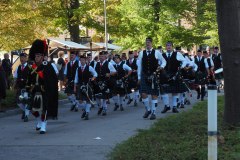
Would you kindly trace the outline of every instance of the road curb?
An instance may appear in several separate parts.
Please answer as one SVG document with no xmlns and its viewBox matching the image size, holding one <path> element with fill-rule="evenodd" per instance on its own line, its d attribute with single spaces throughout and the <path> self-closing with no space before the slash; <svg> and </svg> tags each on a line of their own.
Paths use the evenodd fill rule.
<svg viewBox="0 0 240 160">
<path fill-rule="evenodd" d="M 0 118 L 11 116 L 19 114 L 23 113 L 21 112 L 23 111 L 19 108 L 14 109 L 6 110 L 5 112 L 1 112 L 0 114 Z M 69 103 L 68 99 L 64 99 L 62 100 L 58 100 L 58 104 L 61 105 L 63 105 Z"/>
</svg>

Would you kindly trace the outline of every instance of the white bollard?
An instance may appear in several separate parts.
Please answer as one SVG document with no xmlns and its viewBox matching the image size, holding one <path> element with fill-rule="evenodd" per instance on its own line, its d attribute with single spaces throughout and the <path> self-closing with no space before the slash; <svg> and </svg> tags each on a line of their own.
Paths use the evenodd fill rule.
<svg viewBox="0 0 240 160">
<path fill-rule="evenodd" d="M 217 86 L 215 85 L 209 85 L 208 88 L 208 160 L 217 160 L 217 138 L 218 134 L 217 127 Z"/>
</svg>

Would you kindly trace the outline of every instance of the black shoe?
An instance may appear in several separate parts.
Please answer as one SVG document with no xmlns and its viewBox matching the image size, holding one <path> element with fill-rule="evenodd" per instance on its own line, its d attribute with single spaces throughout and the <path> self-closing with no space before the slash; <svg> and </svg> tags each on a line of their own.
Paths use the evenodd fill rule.
<svg viewBox="0 0 240 160">
<path fill-rule="evenodd" d="M 124 109 L 122 105 L 120 105 L 120 111 L 124 111 Z"/>
<path fill-rule="evenodd" d="M 134 102 L 134 106 L 136 107 L 138 105 L 136 99 Z"/>
<path fill-rule="evenodd" d="M 28 116 L 25 116 L 24 118 L 24 122 L 28 122 Z"/>
<path fill-rule="evenodd" d="M 74 109 L 75 112 L 78 112 L 78 108 L 76 106 Z"/>
<path fill-rule="evenodd" d="M 179 112 L 176 107 L 173 107 L 172 112 L 175 113 L 179 113 Z"/>
<path fill-rule="evenodd" d="M 102 113 L 103 109 L 102 107 L 98 109 L 98 113 L 96 114 L 100 115 Z"/>
<path fill-rule="evenodd" d="M 45 134 L 45 131 L 40 131 L 40 134 Z"/>
<path fill-rule="evenodd" d="M 117 104 L 115 104 L 114 111 L 118 111 L 117 110 L 119 107 L 119 105 Z"/>
<path fill-rule="evenodd" d="M 151 111 L 146 111 L 144 115 L 143 114 L 143 118 L 148 118 L 148 117 L 151 113 Z"/>
<path fill-rule="evenodd" d="M 129 99 L 127 103 L 127 105 L 131 104 L 133 100 L 134 99 Z"/>
<path fill-rule="evenodd" d="M 88 116 L 90 115 L 87 113 L 86 112 L 84 119 L 84 120 L 88 120 L 90 118 Z"/>
<path fill-rule="evenodd" d="M 165 105 L 164 109 L 160 112 L 163 113 L 165 113 L 170 110 L 172 109 L 170 107 Z"/>
<path fill-rule="evenodd" d="M 41 128 L 36 127 L 36 131 L 39 131 Z"/>
<path fill-rule="evenodd" d="M 183 103 L 182 105 L 181 103 L 180 108 L 185 108 Z"/>
<path fill-rule="evenodd" d="M 25 112 L 23 110 L 22 113 L 21 119 L 23 119 L 24 121 L 25 116 Z"/>
<path fill-rule="evenodd" d="M 180 106 L 180 103 L 177 103 L 177 108 L 181 107 Z"/>
<path fill-rule="evenodd" d="M 70 111 L 74 111 L 75 107 L 75 105 L 72 105 Z"/>
<path fill-rule="evenodd" d="M 106 116 L 107 114 L 105 110 L 103 110 L 102 116 Z"/>
<path fill-rule="evenodd" d="M 82 118 L 84 118 L 86 114 L 86 111 L 84 109 L 82 114 L 81 117 Z"/>
<path fill-rule="evenodd" d="M 151 120 L 155 120 L 156 119 L 156 115 L 155 114 L 151 114 L 150 119 Z"/>
</svg>

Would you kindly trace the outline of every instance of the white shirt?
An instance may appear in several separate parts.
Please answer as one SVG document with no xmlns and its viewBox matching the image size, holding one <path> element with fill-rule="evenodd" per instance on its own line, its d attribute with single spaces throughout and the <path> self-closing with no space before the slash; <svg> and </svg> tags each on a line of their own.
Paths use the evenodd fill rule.
<svg viewBox="0 0 240 160">
<path fill-rule="evenodd" d="M 185 58 L 182 54 L 183 53 L 177 52 L 176 60 L 177 58 L 177 60 L 182 62 L 181 67 L 182 68 L 184 68 L 186 66 L 187 62 Z M 171 57 L 173 52 L 174 51 L 170 52 L 170 57 Z M 167 51 L 166 54 L 167 58 L 169 54 Z"/>
<path fill-rule="evenodd" d="M 78 79 L 78 70 L 79 68 L 82 69 L 82 67 L 84 71 L 85 70 L 86 64 L 83 66 L 80 65 L 79 67 L 78 69 L 77 67 L 74 81 L 75 85 L 76 84 L 79 82 Z M 92 68 L 94 67 L 89 66 L 89 73 L 90 71 L 93 77 L 97 77 L 97 72 Z"/>
<path fill-rule="evenodd" d="M 67 68 L 69 67 L 67 67 L 70 62 L 70 66 L 71 66 L 71 62 L 73 66 L 76 60 L 73 61 L 69 61 L 66 66 L 64 71 L 64 75 L 67 75 Z M 79 67 L 80 65 L 80 61 L 78 65 Z"/>
<path fill-rule="evenodd" d="M 17 74 L 18 70 L 19 67 L 16 67 L 18 68 L 14 71 L 13 78 L 16 79 L 18 78 L 18 72 Z M 23 65 L 25 70 L 26 65 L 27 67 L 27 62 L 26 61 Z M 22 65 L 22 64 L 18 66 L 21 66 L 20 69 L 21 69 Z"/>
<path fill-rule="evenodd" d="M 132 70 L 131 67 L 129 67 L 125 62 L 123 65 L 123 69 L 126 71 L 131 71 Z M 119 63 L 115 65 L 117 66 L 121 66 L 119 65 L 123 62 L 119 62 Z"/>
<path fill-rule="evenodd" d="M 185 65 L 189 65 L 187 66 L 192 67 L 192 69 L 196 72 L 198 68 L 198 66 L 193 62 L 195 61 L 191 61 L 187 56 L 185 57 L 186 61 L 187 64 Z"/>
<path fill-rule="evenodd" d="M 108 67 L 110 71 L 110 73 L 112 73 L 117 72 L 112 63 L 108 63 Z M 104 60 L 102 63 L 103 66 L 104 64 L 107 60 Z M 101 64 L 100 60 L 99 63 Z"/>
<path fill-rule="evenodd" d="M 197 56 L 196 58 L 198 59 L 198 63 L 199 62 L 203 59 L 201 58 L 205 58 L 204 59 L 205 68 L 208 69 L 209 67 L 207 60 L 208 59 L 203 57 L 204 56 L 200 57 Z"/>
<path fill-rule="evenodd" d="M 155 50 L 155 57 L 158 61 L 158 63 L 160 66 L 160 67 L 164 68 L 166 65 L 166 61 L 163 57 L 161 53 L 157 50 Z M 138 67 L 138 78 L 140 81 L 141 77 L 142 69 L 142 64 L 143 52 L 142 50 L 139 54 L 137 63 Z M 147 55 L 149 54 L 147 51 Z M 149 50 L 152 51 L 152 50 L 153 49 Z"/>
</svg>

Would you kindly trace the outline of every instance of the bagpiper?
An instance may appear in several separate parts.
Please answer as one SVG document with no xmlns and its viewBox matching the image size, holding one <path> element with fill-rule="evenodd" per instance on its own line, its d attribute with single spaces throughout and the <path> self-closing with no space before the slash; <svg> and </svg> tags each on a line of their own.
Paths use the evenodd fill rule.
<svg viewBox="0 0 240 160">
<path fill-rule="evenodd" d="M 28 121 L 28 117 L 30 112 L 29 107 L 29 101 L 28 96 L 26 91 L 26 87 L 28 79 L 29 71 L 30 70 L 27 62 L 28 58 L 27 59 L 27 54 L 23 52 L 24 53 L 20 53 L 20 56 L 19 54 L 21 64 L 18 66 L 13 75 L 13 77 L 15 81 L 15 86 L 14 84 L 16 91 L 17 105 L 19 106 L 22 111 L 22 119 L 26 122 Z"/>
<path fill-rule="evenodd" d="M 195 58 L 195 60 L 194 60 L 198 67 L 198 69 L 196 73 L 196 75 L 195 84 L 199 86 L 196 87 L 197 95 L 197 99 L 200 99 L 200 97 L 202 101 L 204 100 L 205 92 L 205 84 L 207 83 L 207 79 L 209 74 L 209 66 L 206 58 L 204 58 L 203 54 L 202 56 L 202 51 L 199 49 L 197 52 L 197 56 Z"/>
<path fill-rule="evenodd" d="M 220 52 L 219 54 L 219 49 L 216 45 L 216 47 L 214 47 L 214 51 L 212 55 L 211 56 L 212 61 L 213 59 L 214 65 L 214 71 L 219 70 L 217 69 L 223 68 L 222 60 L 222 56 Z M 224 84 L 223 83 L 223 72 L 222 72 L 215 74 L 215 76 L 216 84 L 218 88 L 218 92 L 220 92 L 220 85 Z"/>
<path fill-rule="evenodd" d="M 126 64 L 122 61 L 120 55 L 116 54 L 114 58 L 114 60 L 116 64 L 114 66 L 117 72 L 115 76 L 116 84 L 113 90 L 113 99 L 115 104 L 114 111 L 116 111 L 120 106 L 120 111 L 122 111 L 124 110 L 123 106 L 124 100 L 125 95 L 126 97 L 127 91 L 127 84 L 128 78 L 131 74 L 132 73 L 132 69 Z M 118 96 L 119 94 L 119 98 Z"/>
<path fill-rule="evenodd" d="M 134 58 L 134 56 L 133 51 L 129 51 L 128 56 L 129 54 L 129 58 L 126 63 L 132 70 L 132 72 L 128 79 L 128 96 L 129 100 L 128 100 L 127 104 L 130 104 L 134 99 L 134 106 L 137 106 L 137 104 L 139 96 L 138 81 L 138 77 L 137 73 L 138 65 L 137 59 Z"/>
<path fill-rule="evenodd" d="M 30 73 L 28 79 L 27 87 L 30 88 L 31 98 L 31 106 L 32 114 L 36 117 L 37 121 L 36 131 L 40 130 L 40 134 L 44 134 L 46 132 L 47 122 L 47 118 L 48 110 L 50 110 L 52 106 L 58 105 L 58 97 L 57 82 L 57 74 L 54 68 L 55 67 L 53 63 L 50 63 L 46 61 L 44 61 L 44 56 L 48 54 L 48 47 L 46 41 L 39 40 L 35 40 L 33 43 L 31 48 L 29 52 L 29 60 L 33 63 L 30 68 Z M 51 100 L 50 102 L 49 98 L 50 96 Z"/>
<path fill-rule="evenodd" d="M 180 73 L 182 68 L 183 69 L 186 65 L 186 61 L 182 54 L 179 52 L 173 51 L 173 43 L 170 41 L 169 40 L 166 44 L 166 53 L 163 53 L 162 55 L 167 62 L 165 69 L 166 73 L 166 77 L 163 78 L 166 79 L 162 81 L 161 92 L 164 105 L 164 108 L 161 113 L 165 113 L 169 110 L 171 110 L 170 104 L 169 103 L 170 99 L 169 94 L 171 94 L 172 100 L 171 98 L 172 111 L 173 113 L 177 113 L 179 112 L 177 109 L 177 100 L 180 92 L 181 93 L 182 93 L 186 91 L 186 86 L 184 86 L 183 82 L 182 82 Z"/>
<path fill-rule="evenodd" d="M 138 78 L 140 86 L 140 90 L 139 91 L 141 95 L 142 99 L 142 101 L 144 104 L 146 110 L 143 116 L 143 118 L 148 118 L 150 114 L 150 120 L 152 120 L 156 119 L 156 108 L 158 103 L 158 99 L 159 91 L 158 85 L 156 82 L 156 78 L 155 73 L 158 68 L 161 70 L 165 67 L 166 63 L 165 59 L 162 56 L 160 52 L 152 48 L 152 38 L 146 38 L 146 50 L 141 51 L 139 54 L 138 59 L 139 63 L 138 70 Z M 152 95 L 151 106 L 150 108 L 148 95 Z"/>
<path fill-rule="evenodd" d="M 114 77 L 115 73 L 116 75 L 116 70 L 112 64 L 113 63 L 108 62 L 107 59 L 107 51 L 101 51 L 99 54 L 99 61 L 97 64 L 95 69 L 98 75 L 97 79 L 96 80 L 96 84 L 94 88 L 94 93 L 96 97 L 96 101 L 98 105 L 99 109 L 98 111 L 98 115 L 102 114 L 104 116 L 108 115 L 107 114 L 107 100 L 112 97 L 112 93 L 111 92 L 114 87 L 115 82 Z"/>
<path fill-rule="evenodd" d="M 79 62 L 80 61 L 76 60 L 76 56 L 78 53 L 78 51 L 71 51 L 70 54 L 70 60 L 67 64 L 64 71 L 65 78 L 66 83 L 66 87 L 65 92 L 67 95 L 69 100 L 72 104 L 70 111 L 74 111 L 76 112 L 78 111 L 78 107 L 79 105 L 77 100 L 76 102 L 76 97 L 74 93 L 74 81 L 76 70 L 79 66 Z"/>
<path fill-rule="evenodd" d="M 95 80 L 97 76 L 97 74 L 95 70 L 90 66 L 86 64 L 86 58 L 83 54 L 81 57 L 80 55 L 80 66 L 77 68 L 75 76 L 74 84 L 74 92 L 75 92 L 77 96 L 77 100 L 79 100 L 80 104 L 83 104 L 80 106 L 83 106 L 83 112 L 81 118 L 83 118 L 86 120 L 88 120 L 91 106 L 93 104 L 92 100 L 93 96 L 93 90 L 91 85 L 90 82 Z M 78 86 L 78 90 L 77 88 Z"/>
</svg>

